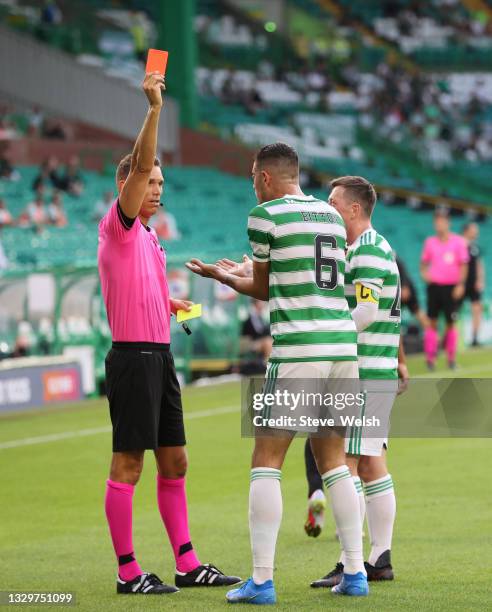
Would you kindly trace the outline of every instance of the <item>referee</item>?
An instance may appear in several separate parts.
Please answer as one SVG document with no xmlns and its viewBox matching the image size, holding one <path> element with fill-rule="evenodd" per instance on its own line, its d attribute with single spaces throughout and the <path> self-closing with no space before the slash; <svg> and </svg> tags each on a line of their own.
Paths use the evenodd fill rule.
<svg viewBox="0 0 492 612">
<path fill-rule="evenodd" d="M 455 363 L 458 340 L 458 330 L 456 324 L 459 309 L 465 290 L 465 282 L 467 275 L 469 256 L 466 242 L 463 237 L 450 232 L 450 226 L 448 214 L 443 210 L 436 210 L 434 217 L 434 224 L 437 235 L 426 238 L 421 257 L 421 272 L 423 280 L 427 283 L 427 301 L 429 324 L 424 333 L 424 350 L 426 354 L 427 365 L 430 370 L 434 369 L 439 345 L 438 328 L 438 318 L 441 313 L 445 315 L 446 327 L 443 343 L 447 354 L 448 364 L 451 369 L 455 368 Z"/>
<path fill-rule="evenodd" d="M 136 559 L 132 539 L 132 498 L 143 467 L 145 449 L 154 450 L 157 466 L 157 497 L 158 505 L 176 560 L 175 583 L 177 587 L 230 585 L 240 581 L 238 577 L 226 576 L 212 564 L 200 564 L 191 542 L 188 525 L 185 479 L 187 465 L 181 396 L 170 347 L 170 315 L 180 309 L 189 310 L 191 302 L 169 299 L 165 254 L 148 222 L 158 209 L 163 187 L 163 179 L 160 163 L 156 156 L 158 124 L 163 102 L 164 78 L 156 71 L 145 76 L 143 88 L 149 103 L 149 109 L 132 153 L 120 161 L 116 176 L 118 196 L 99 224 L 98 267 L 113 343 L 106 359 L 106 382 L 113 433 L 113 452 L 105 500 L 105 510 L 118 565 L 117 594 L 162 594 L 178 592 L 178 588 L 165 584 L 154 574 L 142 571 Z"/>
</svg>

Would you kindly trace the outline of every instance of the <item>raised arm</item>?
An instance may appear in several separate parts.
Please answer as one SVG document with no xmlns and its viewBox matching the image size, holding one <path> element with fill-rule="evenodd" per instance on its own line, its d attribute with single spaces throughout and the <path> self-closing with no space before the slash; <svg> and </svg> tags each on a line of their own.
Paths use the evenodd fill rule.
<svg viewBox="0 0 492 612">
<path fill-rule="evenodd" d="M 163 103 L 161 91 L 165 89 L 163 76 L 157 72 L 146 74 L 143 84 L 143 89 L 149 102 L 149 108 L 141 130 L 135 143 L 132 155 L 131 168 L 120 194 L 119 203 L 124 214 L 129 218 L 133 219 L 137 217 L 139 213 L 154 163 L 157 149 L 157 139 L 159 118 Z"/>
</svg>

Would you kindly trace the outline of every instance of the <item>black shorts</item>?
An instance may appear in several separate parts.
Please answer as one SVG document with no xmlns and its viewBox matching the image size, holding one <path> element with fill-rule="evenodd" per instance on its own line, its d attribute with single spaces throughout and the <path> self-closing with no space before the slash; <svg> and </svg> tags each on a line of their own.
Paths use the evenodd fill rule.
<svg viewBox="0 0 492 612">
<path fill-rule="evenodd" d="M 153 449 L 163 446 L 184 446 L 186 442 L 185 438 L 180 386 L 177 378 L 173 358 L 168 345 L 148 343 L 130 343 L 114 342 L 105 360 L 106 374 L 106 388 L 113 431 L 113 452 Z"/>
<path fill-rule="evenodd" d="M 439 285 L 432 283 L 427 286 L 427 312 L 430 319 L 437 319 L 442 312 L 445 316 L 447 324 L 456 321 L 460 305 L 460 302 L 453 299 L 452 294 L 455 285 Z"/>
</svg>

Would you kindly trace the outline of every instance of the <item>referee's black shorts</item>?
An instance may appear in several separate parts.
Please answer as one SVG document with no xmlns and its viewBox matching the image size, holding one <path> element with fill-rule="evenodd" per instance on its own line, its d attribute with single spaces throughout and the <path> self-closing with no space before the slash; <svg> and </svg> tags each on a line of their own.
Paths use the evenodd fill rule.
<svg viewBox="0 0 492 612">
<path fill-rule="evenodd" d="M 184 429 L 180 387 L 177 379 L 173 357 L 167 344 L 114 342 L 105 360 L 106 376 L 106 387 L 113 430 L 113 452 L 153 449 L 163 446 L 182 446 L 186 444 Z"/>
<path fill-rule="evenodd" d="M 427 314 L 430 319 L 437 319 L 441 313 L 443 313 L 447 323 L 451 323 L 457 320 L 459 308 L 460 308 L 460 301 L 455 300 L 452 295 L 455 285 L 439 285 L 431 282 L 427 287 Z"/>
</svg>

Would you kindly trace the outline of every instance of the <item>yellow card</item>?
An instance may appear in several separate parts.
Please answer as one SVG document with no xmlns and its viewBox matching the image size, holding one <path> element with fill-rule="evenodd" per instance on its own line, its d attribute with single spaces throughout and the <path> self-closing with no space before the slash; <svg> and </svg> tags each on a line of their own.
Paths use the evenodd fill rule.
<svg viewBox="0 0 492 612">
<path fill-rule="evenodd" d="M 179 323 L 195 318 L 202 316 L 202 304 L 194 304 L 190 311 L 180 310 L 177 311 L 177 322 Z"/>
</svg>

